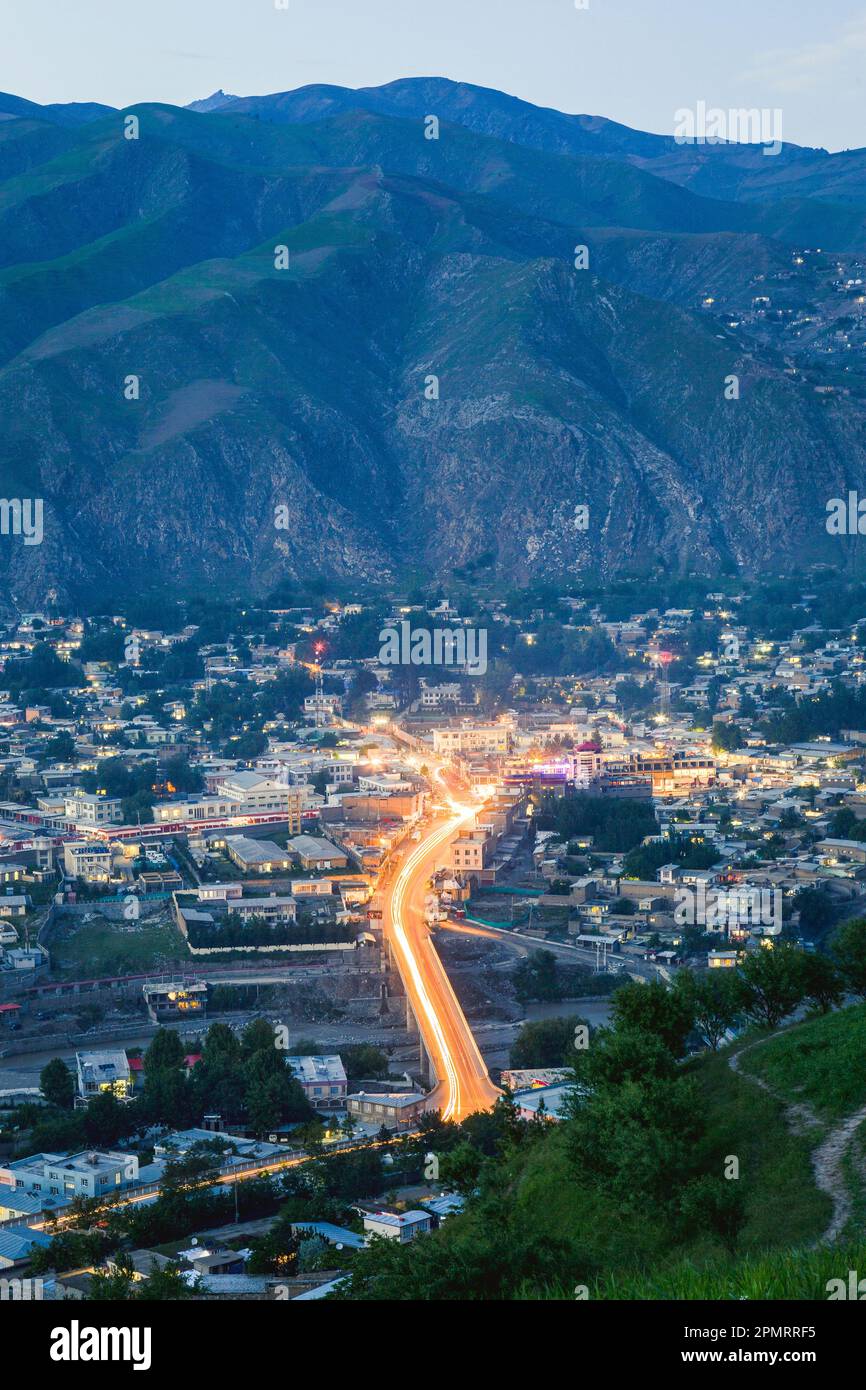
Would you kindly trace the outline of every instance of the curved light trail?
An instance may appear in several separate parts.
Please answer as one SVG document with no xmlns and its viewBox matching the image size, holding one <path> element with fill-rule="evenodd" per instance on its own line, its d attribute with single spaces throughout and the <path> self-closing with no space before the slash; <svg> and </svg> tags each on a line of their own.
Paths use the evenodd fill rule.
<svg viewBox="0 0 866 1390">
<path fill-rule="evenodd" d="M 406 992 L 438 1082 L 430 1097 L 430 1109 L 440 1109 L 444 1118 L 458 1121 L 475 1111 L 490 1109 L 501 1093 L 490 1080 L 478 1046 L 433 944 L 424 917 L 424 900 L 429 879 L 441 863 L 441 851 L 460 828 L 475 817 L 479 807 L 451 800 L 453 814 L 432 829 L 404 860 L 386 896 L 386 931 L 389 935 Z"/>
</svg>

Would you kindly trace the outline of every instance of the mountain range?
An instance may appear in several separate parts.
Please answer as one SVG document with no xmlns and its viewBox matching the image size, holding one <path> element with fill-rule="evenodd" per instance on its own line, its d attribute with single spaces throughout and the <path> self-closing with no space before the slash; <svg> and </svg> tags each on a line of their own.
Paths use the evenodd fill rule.
<svg viewBox="0 0 866 1390">
<path fill-rule="evenodd" d="M 410 577 L 446 579 L 459 566 L 508 585 L 652 570 L 784 573 L 810 562 L 857 563 L 857 539 L 827 535 L 826 501 L 866 484 L 866 150 L 836 154 L 786 144 L 775 158 L 758 146 L 682 143 L 596 117 L 567 115 L 469 84 L 420 77 L 357 91 L 324 85 L 255 98 L 216 94 L 187 108 L 148 103 L 119 111 L 97 104 L 43 106 L 0 93 L 0 496 L 44 499 L 42 544 L 0 534 L 0 590 L 19 607 L 48 600 L 97 605 L 156 586 L 168 594 L 227 588 L 264 595 L 283 579 L 373 583 Z"/>
</svg>

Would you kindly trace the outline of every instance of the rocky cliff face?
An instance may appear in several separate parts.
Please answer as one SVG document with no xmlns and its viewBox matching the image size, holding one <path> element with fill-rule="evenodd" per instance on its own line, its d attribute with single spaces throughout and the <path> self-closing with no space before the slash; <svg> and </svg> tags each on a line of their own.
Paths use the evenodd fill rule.
<svg viewBox="0 0 866 1390">
<path fill-rule="evenodd" d="M 41 544 L 0 534 L 0 585 L 23 607 L 56 597 L 95 604 L 154 585 L 173 591 L 230 586 L 264 594 L 286 575 L 376 579 L 478 564 L 509 583 L 666 566 L 710 572 L 736 567 L 780 572 L 814 558 L 847 563 L 857 542 L 827 535 L 825 501 L 865 482 L 862 307 L 843 285 L 856 267 L 865 202 L 850 164 L 845 205 L 822 195 L 842 177 L 831 156 L 786 150 L 784 188 L 808 180 L 809 197 L 782 201 L 753 154 L 691 150 L 604 122 L 543 112 L 480 89 L 406 83 L 369 95 L 329 89 L 250 101 L 213 99 L 194 111 L 138 107 L 138 140 L 125 140 L 122 114 L 96 110 L 70 118 L 24 105 L 0 125 L 0 496 L 44 501 Z M 422 108 L 442 109 L 439 140 L 426 140 Z M 687 185 L 724 186 L 725 198 L 704 196 Z M 816 228 L 825 243 L 819 254 L 805 240 Z"/>
</svg>

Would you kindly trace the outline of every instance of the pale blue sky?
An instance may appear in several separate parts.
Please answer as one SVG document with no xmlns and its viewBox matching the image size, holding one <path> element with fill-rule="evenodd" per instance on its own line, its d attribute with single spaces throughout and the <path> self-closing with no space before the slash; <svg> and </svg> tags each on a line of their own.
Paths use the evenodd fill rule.
<svg viewBox="0 0 866 1390">
<path fill-rule="evenodd" d="M 725 0 L 588 0 L 588 11 L 577 10 L 574 0 L 289 0 L 286 11 L 275 8 L 279 0 L 0 0 L 0 88 L 37 101 L 97 100 L 120 106 L 153 99 L 182 105 L 217 88 L 243 95 L 283 90 L 311 83 L 374 85 L 404 76 L 442 75 L 497 88 L 561 110 L 602 115 L 642 129 L 671 133 L 676 109 L 704 100 L 715 107 L 781 107 L 784 139 L 831 148 L 866 146 L 866 0 Z"/>
</svg>

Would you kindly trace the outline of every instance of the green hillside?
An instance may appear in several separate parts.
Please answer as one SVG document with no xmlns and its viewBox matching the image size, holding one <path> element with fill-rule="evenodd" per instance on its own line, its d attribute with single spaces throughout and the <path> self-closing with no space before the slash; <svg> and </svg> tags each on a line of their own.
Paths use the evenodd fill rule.
<svg viewBox="0 0 866 1390">
<path fill-rule="evenodd" d="M 753 1033 L 721 1053 L 700 1055 L 671 1069 L 657 1037 L 622 1026 L 595 1036 L 598 1058 L 579 1073 L 589 1089 L 562 1124 L 520 1127 L 501 1114 L 498 1152 L 482 1161 L 465 1211 L 416 1248 L 375 1247 L 356 1261 L 346 1297 L 369 1299 L 503 1298 L 688 1299 L 827 1298 L 826 1283 L 866 1264 L 866 1232 L 862 1180 L 866 1127 L 855 1128 L 838 1173 L 843 1191 L 822 1190 L 816 1178 L 816 1155 L 863 1101 L 866 1066 L 865 1007 L 860 1004 L 761 1038 Z M 751 1046 L 750 1056 L 780 1093 L 770 1093 L 730 1065 L 738 1048 Z M 816 1098 L 815 1123 L 788 1108 L 805 1094 Z M 473 1172 L 463 1145 L 445 1173 Z M 836 1239 L 825 1239 L 841 1202 L 848 1216 Z M 739 1163 L 739 1178 L 724 1179 L 733 1158 Z M 835 1071 L 855 1079 L 833 1084 Z"/>
</svg>

